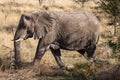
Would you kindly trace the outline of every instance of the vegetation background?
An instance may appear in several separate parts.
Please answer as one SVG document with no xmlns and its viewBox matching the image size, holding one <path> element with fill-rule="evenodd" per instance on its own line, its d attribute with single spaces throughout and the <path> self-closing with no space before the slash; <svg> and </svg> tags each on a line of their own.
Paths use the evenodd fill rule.
<svg viewBox="0 0 120 80">
<path fill-rule="evenodd" d="M 0 0 L 0 52 L 0 80 L 120 80 L 120 1 L 118 0 Z M 101 33 L 100 34 L 100 38 L 97 49 L 94 56 L 95 58 L 100 60 L 101 61 L 97 63 L 99 64 L 92 65 L 81 55 L 76 52 L 72 51 L 68 51 L 62 50 L 62 58 L 64 62 L 70 69 L 70 71 L 65 71 L 59 70 L 59 68 L 56 63 L 50 51 L 47 51 L 42 60 L 40 63 L 40 65 L 39 69 L 36 69 L 38 74 L 36 75 L 34 70 L 29 69 L 27 64 L 23 64 L 25 65 L 19 70 L 13 70 L 12 67 L 12 63 L 14 51 L 12 39 L 13 39 L 15 31 L 17 27 L 21 14 L 24 13 L 35 11 L 36 10 L 40 10 L 59 11 L 63 11 L 67 12 L 74 11 L 84 10 L 92 12 L 97 16 L 100 21 L 101 25 L 100 29 Z M 30 39 L 27 40 L 22 42 L 21 49 L 21 57 L 23 62 L 31 62 L 33 59 L 37 44 L 38 40 Z"/>
</svg>

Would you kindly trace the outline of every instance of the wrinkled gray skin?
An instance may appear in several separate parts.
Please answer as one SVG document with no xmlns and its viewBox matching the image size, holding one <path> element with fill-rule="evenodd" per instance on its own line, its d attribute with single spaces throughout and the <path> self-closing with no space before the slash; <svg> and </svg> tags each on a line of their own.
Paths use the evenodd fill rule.
<svg viewBox="0 0 120 80">
<path fill-rule="evenodd" d="M 99 22 L 95 15 L 92 14 L 92 13 L 84 11 L 74 12 L 59 12 L 41 11 L 35 11 L 31 13 L 22 14 L 21 18 L 20 19 L 19 24 L 14 37 L 14 42 L 15 58 L 15 62 L 16 66 L 19 64 L 20 60 L 20 42 L 23 40 L 34 37 L 35 38 L 39 39 L 39 40 L 35 55 L 33 62 L 33 64 L 36 64 L 42 57 L 47 49 L 50 49 L 55 58 L 56 61 L 60 68 L 64 69 L 65 67 L 64 63 L 62 62 L 61 57 L 60 49 L 70 50 L 72 51 L 76 51 L 84 55 L 86 53 L 87 53 L 87 57 L 91 60 L 93 55 L 96 48 L 96 43 L 98 42 L 99 32 Z"/>
</svg>

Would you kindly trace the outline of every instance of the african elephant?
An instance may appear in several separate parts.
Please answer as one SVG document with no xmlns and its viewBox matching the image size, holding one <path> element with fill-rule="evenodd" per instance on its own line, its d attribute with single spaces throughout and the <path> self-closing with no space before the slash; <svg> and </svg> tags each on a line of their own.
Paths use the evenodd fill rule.
<svg viewBox="0 0 120 80">
<path fill-rule="evenodd" d="M 63 12 L 45 11 L 34 11 L 34 12 L 22 14 L 14 37 L 14 43 L 15 59 L 15 63 L 17 66 L 20 61 L 20 42 L 23 40 L 34 37 L 35 38 L 39 39 L 39 40 L 35 55 L 33 62 L 33 64 L 36 63 L 41 60 L 42 57 L 47 49 L 50 49 L 57 63 L 60 67 L 60 68 L 65 69 L 65 66 L 61 59 L 61 56 L 60 49 L 63 49 L 72 51 L 76 51 L 84 55 L 86 52 L 88 59 L 93 60 L 93 55 L 96 49 L 96 45 L 98 41 L 99 35 L 99 21 L 94 14 L 91 13 L 86 11 L 70 12 Z"/>
</svg>

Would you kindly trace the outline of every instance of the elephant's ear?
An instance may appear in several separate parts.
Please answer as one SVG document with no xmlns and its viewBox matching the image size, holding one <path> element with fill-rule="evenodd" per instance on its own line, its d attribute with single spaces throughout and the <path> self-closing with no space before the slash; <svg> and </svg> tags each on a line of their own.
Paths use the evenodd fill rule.
<svg viewBox="0 0 120 80">
<path fill-rule="evenodd" d="M 38 39 L 42 37 L 44 33 L 43 32 L 42 30 L 44 29 L 39 27 L 39 22 L 38 21 L 40 17 L 40 12 L 39 11 L 35 11 L 33 12 L 32 13 L 32 17 L 35 24 L 34 27 L 34 39 Z"/>
<path fill-rule="evenodd" d="M 45 26 L 46 32 L 50 32 L 55 29 L 56 26 L 57 28 L 57 20 L 55 14 L 51 12 L 44 12 L 43 16 L 44 20 L 44 22 L 43 22 Z"/>
<path fill-rule="evenodd" d="M 37 23 L 34 28 L 34 39 L 39 39 L 45 36 L 45 34 L 44 27 L 40 27 L 39 23 L 38 25 Z"/>
<path fill-rule="evenodd" d="M 36 25 L 34 31 L 35 29 L 35 34 L 37 38 L 42 38 L 43 37 L 50 32 L 56 29 L 54 28 L 57 26 L 56 22 L 57 24 L 56 19 L 56 18 L 54 14 L 49 12 L 41 12 L 43 13 L 39 13 L 39 15 L 38 19 L 35 20 L 37 20 Z"/>
</svg>

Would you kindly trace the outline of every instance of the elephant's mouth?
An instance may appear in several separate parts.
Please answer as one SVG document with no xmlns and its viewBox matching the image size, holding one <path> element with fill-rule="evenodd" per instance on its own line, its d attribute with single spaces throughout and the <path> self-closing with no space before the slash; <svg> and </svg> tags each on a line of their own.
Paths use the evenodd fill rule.
<svg viewBox="0 0 120 80">
<path fill-rule="evenodd" d="M 25 34 L 27 35 L 23 38 L 24 37 L 17 38 L 19 39 L 13 40 L 16 42 L 25 40 L 29 38 L 32 38 L 33 36 L 33 34 Z"/>
<path fill-rule="evenodd" d="M 23 39 L 25 40 L 29 38 L 32 38 L 33 37 L 33 33 L 29 33 L 31 34 L 26 34 L 25 38 Z"/>
</svg>

